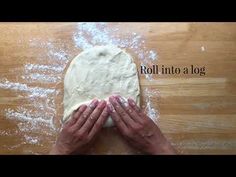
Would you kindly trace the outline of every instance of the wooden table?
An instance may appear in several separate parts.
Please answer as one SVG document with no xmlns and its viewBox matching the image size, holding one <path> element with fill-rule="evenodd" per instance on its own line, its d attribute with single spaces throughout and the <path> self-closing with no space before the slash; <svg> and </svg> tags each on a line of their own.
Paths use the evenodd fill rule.
<svg viewBox="0 0 236 177">
<path fill-rule="evenodd" d="M 140 78 L 142 105 L 145 99 L 144 93 L 145 89 L 156 90 L 160 93 L 158 97 L 151 97 L 151 102 L 160 113 L 157 123 L 165 135 L 180 152 L 186 154 L 236 154 L 236 76 L 235 72 L 236 64 L 236 23 L 109 23 L 108 28 L 118 28 L 121 36 L 126 35 L 133 31 L 143 37 L 147 49 L 158 51 L 158 60 L 153 61 L 154 64 L 180 68 L 193 66 L 198 67 L 205 67 L 206 73 L 203 77 L 198 74 L 156 74 L 153 81 L 148 80 L 139 73 Z M 28 92 L 36 93 L 28 87 L 39 87 L 56 89 L 58 93 L 46 104 L 55 104 L 55 109 L 52 115 L 55 127 L 59 127 L 58 121 L 63 113 L 62 99 L 63 95 L 63 78 L 66 68 L 60 72 L 54 68 L 53 76 L 58 76 L 59 81 L 46 83 L 34 81 L 26 78 L 32 73 L 26 73 L 25 67 L 28 66 L 28 70 L 33 71 L 31 63 L 38 65 L 44 66 L 69 65 L 63 58 L 72 59 L 82 50 L 74 44 L 73 35 L 77 27 L 77 23 L 0 23 L 0 84 L 0 119 L 0 154 L 47 154 L 55 139 L 58 130 L 52 130 L 43 123 L 33 128 L 33 118 L 27 119 L 30 110 L 45 114 L 49 113 L 47 109 L 43 109 L 43 102 L 29 97 Z M 136 152 L 123 141 L 114 129 L 103 129 L 90 153 L 109 154 L 131 154 Z M 9 118 L 10 110 L 18 110 L 26 114 L 23 122 L 18 114 L 19 119 Z M 51 60 L 52 57 L 61 57 L 61 61 Z M 59 53 L 53 54 L 55 48 L 63 51 Z M 23 85 L 14 85 L 14 83 L 26 84 L 27 88 Z M 140 63 L 135 59 L 138 66 L 140 69 Z M 38 40 L 42 41 L 39 46 Z M 66 56 L 62 52 L 66 51 Z M 28 109 L 25 113 L 23 109 Z M 34 105 L 38 103 L 38 107 Z"/>
</svg>

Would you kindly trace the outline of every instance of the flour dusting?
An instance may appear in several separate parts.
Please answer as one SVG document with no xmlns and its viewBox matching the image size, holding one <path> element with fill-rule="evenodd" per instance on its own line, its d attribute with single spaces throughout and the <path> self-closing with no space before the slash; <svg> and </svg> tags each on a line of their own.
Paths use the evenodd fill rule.
<svg viewBox="0 0 236 177">
<path fill-rule="evenodd" d="M 28 81 L 30 80 L 32 82 L 40 82 L 38 81 L 42 82 L 55 83 L 61 81 L 61 77 L 60 76 L 56 76 L 44 74 L 38 73 L 32 73 L 26 76 L 21 76 L 21 78 L 26 80 Z"/>
<path fill-rule="evenodd" d="M 160 95 L 159 91 L 155 90 L 150 90 L 152 89 L 145 88 L 144 92 L 145 98 L 146 107 L 145 109 L 147 113 L 148 116 L 155 122 L 157 122 L 159 117 L 159 111 L 155 109 L 154 108 L 152 104 L 151 100 L 153 97 L 156 101 L 159 97 L 160 99 Z"/>
<path fill-rule="evenodd" d="M 55 93 L 55 89 L 48 88 L 36 87 L 31 87 L 26 84 L 22 83 L 17 83 L 9 81 L 6 79 L 5 79 L 1 82 L 0 83 L 0 88 L 5 89 L 13 90 L 16 91 L 20 91 L 28 93 L 29 98 L 30 97 L 34 97 L 36 96 L 41 97 L 45 97 L 49 95 L 50 94 L 51 94 Z"/>
<path fill-rule="evenodd" d="M 201 46 L 201 51 L 204 52 L 205 51 L 205 47 L 203 46 Z"/>
<path fill-rule="evenodd" d="M 35 137 L 24 135 L 24 137 L 27 143 L 30 144 L 36 144 L 40 141 L 36 138 L 38 137 Z"/>
<path fill-rule="evenodd" d="M 47 65 L 33 64 L 29 63 L 24 66 L 25 68 L 25 72 L 28 73 L 35 71 L 42 72 L 56 73 L 60 73 L 63 72 L 64 68 L 65 70 L 65 67 L 58 65 Z"/>
</svg>

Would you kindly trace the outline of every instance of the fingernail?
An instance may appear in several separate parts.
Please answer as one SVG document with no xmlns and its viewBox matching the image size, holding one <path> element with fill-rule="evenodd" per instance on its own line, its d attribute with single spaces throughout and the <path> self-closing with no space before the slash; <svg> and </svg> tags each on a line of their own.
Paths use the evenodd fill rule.
<svg viewBox="0 0 236 177">
<path fill-rule="evenodd" d="M 123 98 L 124 97 L 118 96 L 118 99 L 119 103 L 120 103 L 126 107 L 128 106 L 128 105 L 127 101 Z"/>
<path fill-rule="evenodd" d="M 95 99 L 90 103 L 89 107 L 91 108 L 95 108 L 98 104 L 99 103 L 97 99 Z"/>
<path fill-rule="evenodd" d="M 135 102 L 132 98 L 128 98 L 128 103 L 133 106 L 137 104 Z"/>
<path fill-rule="evenodd" d="M 99 104 L 98 107 L 100 108 L 104 108 L 106 104 L 106 101 L 102 100 Z"/>
<path fill-rule="evenodd" d="M 115 110 L 113 106 L 112 107 L 111 103 L 108 103 L 107 106 L 109 113 L 115 112 Z"/>
</svg>

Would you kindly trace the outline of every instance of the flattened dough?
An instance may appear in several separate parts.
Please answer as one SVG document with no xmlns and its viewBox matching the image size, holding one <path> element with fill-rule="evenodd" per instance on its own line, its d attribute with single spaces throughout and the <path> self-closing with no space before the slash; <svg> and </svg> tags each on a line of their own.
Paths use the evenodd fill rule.
<svg viewBox="0 0 236 177">
<path fill-rule="evenodd" d="M 136 66 L 131 56 L 123 50 L 120 49 L 114 46 L 96 46 L 82 52 L 72 60 L 68 69 L 65 75 L 64 82 L 64 115 L 62 119 L 62 122 L 69 120 L 72 113 L 75 110 L 82 104 L 89 104 L 92 99 L 96 98 L 100 100 L 103 99 L 107 100 L 110 95 L 115 94 L 119 94 L 126 98 L 130 97 L 134 99 L 139 106 L 140 91 L 137 70 Z M 112 126 L 113 124 L 112 120 L 110 116 L 104 126 Z"/>
</svg>

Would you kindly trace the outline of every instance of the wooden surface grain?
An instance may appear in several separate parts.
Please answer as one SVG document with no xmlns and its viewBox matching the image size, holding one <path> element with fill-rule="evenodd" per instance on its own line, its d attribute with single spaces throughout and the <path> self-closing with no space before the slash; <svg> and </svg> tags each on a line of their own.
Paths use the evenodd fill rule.
<svg viewBox="0 0 236 177">
<path fill-rule="evenodd" d="M 194 75 L 190 74 L 170 75 L 155 75 L 153 81 L 147 80 L 144 76 L 139 74 L 140 79 L 142 104 L 144 104 L 145 97 L 144 92 L 145 89 L 156 90 L 160 93 L 158 97 L 152 97 L 151 100 L 156 110 L 160 111 L 160 116 L 158 120 L 158 125 L 165 135 L 178 150 L 182 154 L 236 154 L 236 75 L 235 71 L 236 65 L 236 23 L 111 23 L 107 25 L 111 28 L 118 28 L 121 35 L 127 34 L 132 30 L 143 37 L 146 43 L 146 47 L 158 52 L 158 60 L 153 63 L 160 65 L 179 67 L 181 68 L 193 65 L 199 67 L 205 67 L 206 71 L 205 76 Z M 55 46 L 59 46 L 68 52 L 68 58 L 73 59 L 81 50 L 75 46 L 72 37 L 77 25 L 76 23 L 0 23 L 0 82 L 5 78 L 14 82 L 23 82 L 19 76 L 22 71 L 20 70 L 27 62 L 51 65 L 51 61 L 43 48 L 29 46 L 29 41 L 39 38 L 44 41 L 49 41 Z M 48 135 L 41 135 L 40 131 L 33 131 L 26 134 L 20 131 L 16 120 L 11 120 L 7 119 L 4 110 L 11 108 L 16 109 L 19 104 L 34 110 L 29 99 L 23 96 L 19 96 L 19 91 L 0 88 L 0 154 L 44 154 L 48 152 L 56 137 L 56 132 Z M 114 129 L 104 129 L 96 141 L 94 146 L 89 153 L 110 154 L 131 154 L 136 152 L 124 142 Z M 47 88 L 56 87 L 62 91 L 55 97 L 57 108 L 57 113 L 55 117 L 55 124 L 58 125 L 58 121 L 63 113 L 62 105 L 63 89 L 63 82 L 53 84 L 47 84 Z M 40 137 L 40 144 L 31 144 L 22 142 L 23 137 L 29 134 Z M 24 82 L 27 84 L 41 87 L 42 83 L 38 82 L 30 83 Z M 136 60 L 138 67 L 140 67 L 140 62 Z M 46 132 L 48 127 L 42 127 Z M 42 58 L 40 61 L 35 58 Z"/>
</svg>

